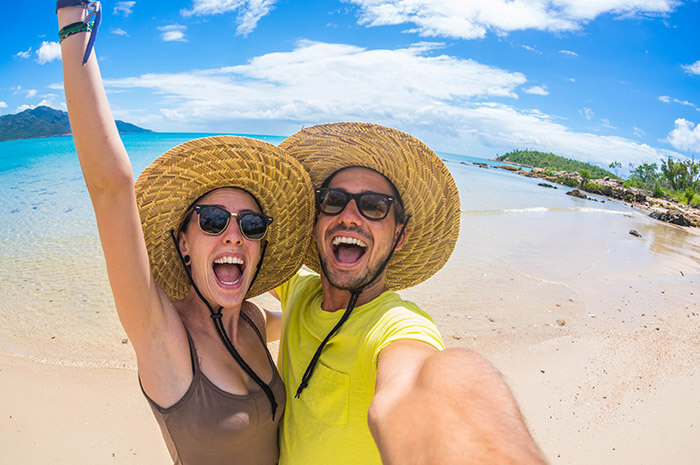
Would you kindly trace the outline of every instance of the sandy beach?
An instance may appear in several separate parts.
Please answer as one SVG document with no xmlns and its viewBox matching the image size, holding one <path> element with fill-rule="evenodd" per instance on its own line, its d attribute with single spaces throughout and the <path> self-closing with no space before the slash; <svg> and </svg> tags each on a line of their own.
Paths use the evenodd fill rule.
<svg viewBox="0 0 700 465">
<path fill-rule="evenodd" d="M 461 232 L 457 246 L 446 266 L 427 282 L 400 293 L 432 314 L 448 346 L 470 348 L 486 356 L 501 371 L 514 392 L 535 439 L 551 464 L 642 465 L 650 464 L 687 465 L 697 462 L 700 448 L 700 230 L 662 223 L 624 205 L 597 204 L 531 185 L 531 180 L 505 173 L 487 173 L 500 183 L 512 182 L 506 207 L 491 207 L 482 187 L 473 185 L 478 168 L 459 167 L 454 170 L 462 198 Z M 156 423 L 139 389 L 133 350 L 117 320 L 96 238 L 88 216 L 79 234 L 68 230 L 58 239 L 7 233 L 0 254 L 0 309 L 0 464 L 76 463 L 107 464 L 165 464 L 170 461 Z M 267 294 L 255 300 L 267 308 L 279 308 Z M 554 206 L 520 208 L 521 190 L 531 204 Z M 43 254 L 30 252 L 40 244 Z M 628 234 L 634 228 L 642 237 Z M 483 181 L 498 186 L 493 179 Z"/>
</svg>

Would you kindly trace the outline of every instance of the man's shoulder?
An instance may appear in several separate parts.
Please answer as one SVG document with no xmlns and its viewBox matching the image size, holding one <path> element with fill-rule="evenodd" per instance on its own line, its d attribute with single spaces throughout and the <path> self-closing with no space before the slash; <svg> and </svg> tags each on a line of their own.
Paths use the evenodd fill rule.
<svg viewBox="0 0 700 465">
<path fill-rule="evenodd" d="M 416 311 L 420 313 L 425 313 L 415 302 L 405 299 L 395 291 L 386 291 L 371 302 L 378 307 L 386 309 L 399 308 L 404 308 L 411 311 Z"/>
<path fill-rule="evenodd" d="M 397 293 L 388 291 L 378 297 L 374 311 L 376 319 L 369 335 L 371 340 L 375 341 L 374 364 L 379 354 L 387 345 L 400 340 L 413 340 L 423 342 L 439 350 L 444 350 L 444 345 L 439 330 L 430 315 L 424 311 L 414 302 L 402 298 Z"/>
<path fill-rule="evenodd" d="M 370 309 L 371 313 L 375 315 L 375 320 L 378 328 L 384 328 L 382 331 L 392 328 L 392 330 L 399 328 L 428 328 L 432 331 L 435 327 L 435 323 L 430 315 L 422 309 L 414 302 L 403 298 L 395 292 L 391 291 L 387 291 L 375 299 L 371 303 L 375 306 Z"/>
<path fill-rule="evenodd" d="M 318 291 L 321 287 L 320 275 L 307 268 L 302 267 L 295 275 L 276 289 L 277 293 L 282 301 L 284 302 L 293 297 L 293 296 L 308 295 Z"/>
</svg>

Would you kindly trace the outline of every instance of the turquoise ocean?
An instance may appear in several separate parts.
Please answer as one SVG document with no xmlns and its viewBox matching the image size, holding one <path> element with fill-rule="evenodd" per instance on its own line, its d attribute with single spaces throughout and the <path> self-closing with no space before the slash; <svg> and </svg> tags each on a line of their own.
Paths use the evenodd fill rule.
<svg viewBox="0 0 700 465">
<path fill-rule="evenodd" d="M 71 137 L 59 137 L 0 142 L 0 352 L 29 359 L 67 365 L 133 367 L 133 354 L 114 311 L 92 210 Z M 650 219 L 646 213 L 621 203 L 598 198 L 595 202 L 564 195 L 568 188 L 547 189 L 537 185 L 540 180 L 519 176 L 503 170 L 479 168 L 472 162 L 482 162 L 492 166 L 496 163 L 466 155 L 438 152 L 457 182 L 461 204 L 461 231 L 457 249 L 445 268 L 430 280 L 443 280 L 460 289 L 466 311 L 476 311 L 493 304 L 493 296 L 508 294 L 514 285 L 520 291 L 552 283 L 564 285 L 589 269 L 591 264 L 616 256 L 641 268 L 653 266 L 670 273 L 700 276 L 700 241 L 697 233 Z M 181 142 L 210 134 L 151 133 L 122 135 L 136 176 L 159 155 Z M 278 145 L 285 136 L 247 135 Z M 630 228 L 641 232 L 642 240 L 629 235 Z"/>
</svg>

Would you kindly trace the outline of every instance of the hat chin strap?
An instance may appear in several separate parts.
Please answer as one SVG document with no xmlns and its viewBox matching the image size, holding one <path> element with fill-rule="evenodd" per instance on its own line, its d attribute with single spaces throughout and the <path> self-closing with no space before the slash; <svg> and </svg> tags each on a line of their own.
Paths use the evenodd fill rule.
<svg viewBox="0 0 700 465">
<path fill-rule="evenodd" d="M 219 306 L 218 310 L 214 310 L 212 306 L 204 297 L 199 290 L 193 279 L 189 268 L 186 264 L 173 230 L 171 229 L 170 234 L 181 262 L 190 282 L 198 296 L 210 311 L 210 315 L 213 321 L 222 342 L 234 359 L 265 393 L 271 403 L 272 419 L 274 420 L 278 405 L 271 389 L 252 369 L 244 360 L 237 351 L 225 330 L 222 320 L 222 312 L 223 306 Z M 256 268 L 256 271 L 248 289 L 249 290 L 257 277 L 261 268 L 268 242 L 264 240 L 261 252 L 261 256 Z M 241 311 L 240 316 L 257 331 L 257 328 L 247 315 Z"/>
<path fill-rule="evenodd" d="M 306 369 L 294 398 L 299 398 L 302 391 L 306 388 L 324 348 L 327 343 L 340 328 L 349 318 L 350 314 L 356 305 L 361 293 L 370 285 L 376 281 L 383 272 L 394 253 L 412 215 L 408 214 L 404 222 L 400 233 L 394 243 L 392 249 L 371 280 L 365 284 L 357 288 L 350 290 L 351 295 L 345 311 L 338 322 L 325 337 L 317 349 Z M 319 260 L 322 271 L 327 276 L 326 270 L 323 264 L 323 261 Z"/>
</svg>

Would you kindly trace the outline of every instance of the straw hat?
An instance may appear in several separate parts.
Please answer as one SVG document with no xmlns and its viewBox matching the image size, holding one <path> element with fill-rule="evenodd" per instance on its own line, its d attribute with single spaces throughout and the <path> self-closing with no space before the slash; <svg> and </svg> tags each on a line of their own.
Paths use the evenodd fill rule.
<svg viewBox="0 0 700 465">
<path fill-rule="evenodd" d="M 147 249 L 154 278 L 173 300 L 182 300 L 187 296 L 191 285 L 179 258 L 170 234 L 170 230 L 178 231 L 190 206 L 201 196 L 219 187 L 235 187 L 243 189 L 255 197 L 264 214 L 274 217 L 265 238 L 268 242 L 261 270 L 247 294 L 248 298 L 258 295 L 286 281 L 299 269 L 310 239 L 314 210 L 312 190 L 307 173 L 299 163 L 282 150 L 263 141 L 243 137 L 217 136 L 192 140 L 177 146 L 166 152 L 145 169 L 136 182 L 135 189 Z"/>
<path fill-rule="evenodd" d="M 341 122 L 320 125 L 301 130 L 281 143 L 280 147 L 299 160 L 309 173 L 314 187 L 320 186 L 324 180 L 339 169 L 356 166 L 370 168 L 384 175 L 394 184 L 402 200 L 406 213 L 413 215 L 407 226 L 408 237 L 402 248 L 395 252 L 387 267 L 387 285 L 389 289 L 398 290 L 417 285 L 430 277 L 444 265 L 453 251 L 459 233 L 460 205 L 458 192 L 452 176 L 437 155 L 418 139 L 395 129 L 368 123 Z M 318 272 L 320 268 L 316 248 L 311 246 L 304 261 L 305 265 Z"/>
</svg>

